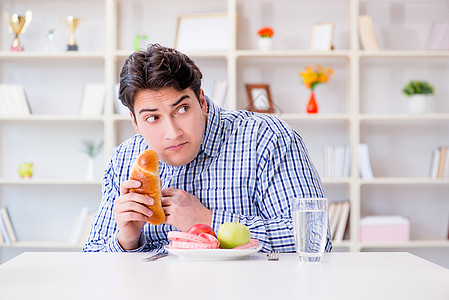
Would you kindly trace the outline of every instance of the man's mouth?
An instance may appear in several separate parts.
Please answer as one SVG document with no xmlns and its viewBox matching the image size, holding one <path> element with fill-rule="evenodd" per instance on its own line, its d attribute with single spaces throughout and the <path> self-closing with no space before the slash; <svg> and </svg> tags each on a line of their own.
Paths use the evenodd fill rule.
<svg viewBox="0 0 449 300">
<path fill-rule="evenodd" d="M 186 143 L 187 145 L 186 141 L 185 143 L 175 144 L 177 145 L 172 145 L 167 147 L 166 150 L 173 151 L 177 151 L 183 148 Z"/>
</svg>

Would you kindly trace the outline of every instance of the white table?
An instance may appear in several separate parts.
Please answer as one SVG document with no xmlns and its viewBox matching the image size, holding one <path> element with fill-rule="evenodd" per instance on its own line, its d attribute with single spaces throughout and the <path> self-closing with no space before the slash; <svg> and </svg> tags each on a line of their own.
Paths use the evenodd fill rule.
<svg viewBox="0 0 449 300">
<path fill-rule="evenodd" d="M 173 299 L 310 299 L 396 299 L 414 299 L 445 300 L 449 299 L 449 270 L 407 253 L 336 253 L 326 254 L 321 264 L 309 264 L 299 263 L 295 254 L 282 254 L 279 261 L 267 261 L 265 254 L 253 254 L 244 260 L 224 261 L 210 261 L 184 260 L 174 256 L 165 257 L 153 262 L 142 262 L 140 258 L 147 257 L 149 253 L 24 253 L 0 266 L 0 299 L 158 299 L 162 300 Z"/>
</svg>

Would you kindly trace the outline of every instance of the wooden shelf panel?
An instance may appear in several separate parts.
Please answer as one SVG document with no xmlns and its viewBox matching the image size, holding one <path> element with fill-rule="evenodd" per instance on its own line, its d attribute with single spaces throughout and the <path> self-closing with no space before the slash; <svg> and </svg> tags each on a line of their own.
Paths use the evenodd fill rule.
<svg viewBox="0 0 449 300">
<path fill-rule="evenodd" d="M 390 184 L 394 185 L 398 184 L 405 185 L 412 184 L 410 185 L 421 184 L 449 184 L 449 178 L 439 178 L 433 179 L 435 178 L 419 177 L 382 177 L 378 178 L 374 178 L 370 180 L 362 180 L 359 182 L 363 185 L 386 185 Z"/>
<path fill-rule="evenodd" d="M 28 179 L 23 179 L 19 178 L 15 179 L 0 178 L 0 184 L 5 185 L 101 185 L 101 180 L 92 180 L 78 179 L 80 180 L 74 179 L 38 179 L 34 178 Z"/>
<path fill-rule="evenodd" d="M 360 243 L 360 247 L 363 249 L 376 248 L 438 248 L 443 247 L 441 248 L 449 247 L 449 240 L 412 240 L 408 242 L 394 243 L 370 243 L 366 242 Z"/>
</svg>

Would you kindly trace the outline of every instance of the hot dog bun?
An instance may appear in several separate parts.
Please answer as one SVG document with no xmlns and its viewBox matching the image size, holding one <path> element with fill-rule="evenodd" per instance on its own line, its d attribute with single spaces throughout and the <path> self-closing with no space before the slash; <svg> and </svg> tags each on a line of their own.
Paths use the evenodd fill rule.
<svg viewBox="0 0 449 300">
<path fill-rule="evenodd" d="M 144 150 L 137 158 L 130 170 L 130 179 L 140 181 L 143 185 L 139 188 L 130 190 L 135 193 L 146 194 L 154 199 L 154 205 L 148 206 L 154 214 L 146 220 L 149 224 L 155 225 L 162 224 L 165 220 L 165 214 L 161 202 L 161 181 L 159 175 L 159 160 L 155 151 L 151 150 Z"/>
</svg>

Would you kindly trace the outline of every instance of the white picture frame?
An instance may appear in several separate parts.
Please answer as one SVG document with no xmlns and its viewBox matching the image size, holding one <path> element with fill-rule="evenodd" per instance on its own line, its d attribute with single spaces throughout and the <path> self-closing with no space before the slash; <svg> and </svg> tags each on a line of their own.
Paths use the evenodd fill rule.
<svg viewBox="0 0 449 300">
<path fill-rule="evenodd" d="M 333 50 L 333 42 L 334 24 L 331 22 L 323 22 L 321 23 L 315 23 L 313 27 L 312 37 L 311 42 L 311 50 L 324 51 Z"/>
<path fill-rule="evenodd" d="M 229 16 L 224 13 L 219 13 L 215 14 L 207 14 L 183 15 L 178 17 L 175 43 L 174 47 L 181 51 L 224 51 L 230 49 L 230 35 Z"/>
</svg>

